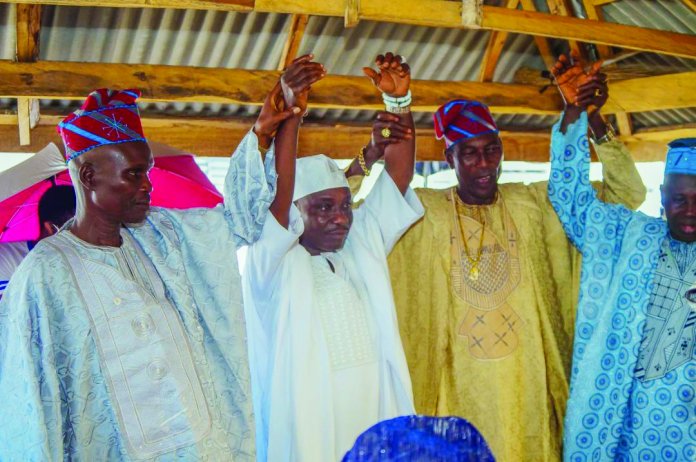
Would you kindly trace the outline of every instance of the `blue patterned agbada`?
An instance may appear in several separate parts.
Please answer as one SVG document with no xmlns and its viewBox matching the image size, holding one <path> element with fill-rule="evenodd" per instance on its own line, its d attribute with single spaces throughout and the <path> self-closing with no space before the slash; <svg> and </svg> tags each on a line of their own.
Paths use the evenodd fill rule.
<svg viewBox="0 0 696 462">
<path fill-rule="evenodd" d="M 578 122 L 569 126 L 566 135 L 560 133 L 558 123 L 552 130 L 552 170 L 549 185 L 549 196 L 568 236 L 583 255 L 580 295 L 577 316 L 570 393 L 565 422 L 564 457 L 565 461 L 696 461 L 696 414 L 694 406 L 694 386 L 696 382 L 696 369 L 694 343 L 695 305 L 683 295 L 696 283 L 696 261 L 690 258 L 693 245 L 678 243 L 670 237 L 665 220 L 599 201 L 589 182 L 589 154 L 587 134 L 587 117 L 584 113 Z"/>
<path fill-rule="evenodd" d="M 212 209 L 168 210 L 153 208 L 144 224 L 122 229 L 123 246 L 116 248 L 91 246 L 65 230 L 39 243 L 17 270 L 0 304 L 0 458 L 3 462 L 75 460 L 90 461 L 125 461 L 139 459 L 166 461 L 228 460 L 251 461 L 255 459 L 254 427 L 240 277 L 236 257 L 237 246 L 257 240 L 274 194 L 275 175 L 272 149 L 262 162 L 255 135 L 249 133 L 232 158 L 226 180 L 225 204 Z"/>
</svg>

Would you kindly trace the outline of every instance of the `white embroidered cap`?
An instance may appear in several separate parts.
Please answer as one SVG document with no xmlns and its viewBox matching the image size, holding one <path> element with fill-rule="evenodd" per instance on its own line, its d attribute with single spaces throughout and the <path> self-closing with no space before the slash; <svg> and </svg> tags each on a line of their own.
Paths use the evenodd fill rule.
<svg viewBox="0 0 696 462">
<path fill-rule="evenodd" d="M 293 198 L 293 202 L 301 198 L 313 193 L 329 189 L 345 187 L 349 187 L 344 171 L 337 165 L 335 161 L 323 154 L 299 158 L 296 162 L 296 167 L 295 186 Z"/>
</svg>

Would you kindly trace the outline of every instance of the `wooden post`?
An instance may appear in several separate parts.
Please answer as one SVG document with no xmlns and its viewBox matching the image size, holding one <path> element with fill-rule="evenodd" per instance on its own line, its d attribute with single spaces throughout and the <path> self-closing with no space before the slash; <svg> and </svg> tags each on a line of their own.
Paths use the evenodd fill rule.
<svg viewBox="0 0 696 462">
<path fill-rule="evenodd" d="M 16 7 L 16 60 L 19 62 L 33 62 L 37 61 L 39 53 L 40 26 L 41 24 L 41 5 L 19 4 Z M 17 98 L 17 107 L 18 125 L 20 145 L 31 145 L 31 129 L 35 127 L 40 116 L 39 111 L 39 104 L 38 100 L 30 98 Z"/>
</svg>

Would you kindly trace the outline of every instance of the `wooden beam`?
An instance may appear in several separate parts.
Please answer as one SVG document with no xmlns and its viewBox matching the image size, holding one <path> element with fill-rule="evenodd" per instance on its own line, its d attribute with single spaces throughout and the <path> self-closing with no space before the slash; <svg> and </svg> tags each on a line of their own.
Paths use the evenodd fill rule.
<svg viewBox="0 0 696 462">
<path fill-rule="evenodd" d="M 2 0 L 1 3 L 34 4 L 87 7 L 139 8 L 160 8 L 183 9 L 213 10 L 230 11 L 242 11 L 249 12 L 253 11 L 255 0 Z"/>
<path fill-rule="evenodd" d="M 486 49 L 483 56 L 479 77 L 479 82 L 485 82 L 492 81 L 495 70 L 504 46 L 509 34 L 503 31 L 491 31 L 489 37 Z M 516 8 L 519 4 L 520 0 L 508 0 L 506 7 L 511 8 Z"/>
<path fill-rule="evenodd" d="M 276 71 L 260 71 L 236 69 L 197 68 L 178 66 L 59 62 L 17 63 L 0 60 L 0 97 L 28 97 L 54 99 L 84 99 L 88 90 L 102 87 L 139 88 L 143 91 L 143 101 L 166 101 L 260 105 L 281 74 Z M 452 82 L 413 80 L 411 87 L 414 96 L 413 111 L 432 111 L 448 100 L 460 96 L 485 102 L 494 113 L 556 114 L 562 106 L 560 97 L 552 92 L 540 96 L 537 87 L 500 83 Z M 363 109 L 375 110 L 384 107 L 381 99 L 369 80 L 365 77 L 329 75 L 313 87 L 309 107 L 320 108 Z"/>
<path fill-rule="evenodd" d="M 604 21 L 603 11 L 597 5 L 594 0 L 583 0 L 583 5 L 588 18 L 588 19 L 600 21 Z M 596 49 L 600 59 L 606 59 L 612 57 L 612 51 L 610 47 L 605 45 L 600 44 L 596 44 Z"/>
<path fill-rule="evenodd" d="M 176 148 L 202 156 L 229 156 L 253 125 L 253 120 L 190 119 L 150 118 L 144 117 L 142 121 L 144 130 L 148 139 L 164 143 Z M 304 123 L 301 130 L 298 149 L 301 156 L 322 152 L 339 159 L 350 159 L 370 140 L 371 126 L 324 125 Z M 515 160 L 544 161 L 548 160 L 549 133 L 528 133 L 502 132 L 501 136 L 505 145 L 506 159 Z M 11 137 L 7 136 L 13 127 L 4 123 L 11 121 L 12 116 L 0 116 L 0 152 L 36 152 L 51 141 L 62 147 L 62 143 L 54 127 L 62 117 L 50 117 L 42 119 L 41 125 L 37 127 L 30 146 L 21 146 Z M 417 148 L 419 160 L 443 160 L 443 144 L 434 137 L 432 129 L 417 129 Z"/>
<path fill-rule="evenodd" d="M 609 45 L 618 47 L 686 57 L 696 57 L 696 36 L 665 31 L 576 18 L 555 16 L 543 13 L 515 10 L 502 7 L 483 5 L 482 29 L 495 30 Z M 260 12 L 345 17 L 345 0 L 125 0 L 0 0 L 0 3 L 28 3 L 79 6 L 146 7 L 208 9 L 231 11 L 255 11 Z M 461 3 L 447 0 L 372 0 L 361 5 L 359 19 L 364 20 L 425 26 L 466 29 L 461 20 Z"/>
<path fill-rule="evenodd" d="M 20 4 L 16 6 L 16 60 L 22 62 L 34 62 L 38 59 L 39 53 L 39 45 L 41 18 L 41 5 L 30 5 Z"/>
<path fill-rule="evenodd" d="M 619 0 L 592 0 L 595 5 L 600 6 L 612 3 Z"/>
<path fill-rule="evenodd" d="M 16 6 L 16 60 L 20 62 L 35 62 L 39 56 L 39 46 L 41 19 L 41 5 L 29 5 L 21 4 Z M 19 138 L 20 144 L 28 146 L 31 142 L 31 131 L 37 123 L 40 116 L 39 111 L 39 103 L 37 99 L 25 98 L 17 98 L 17 106 Z"/>
<path fill-rule="evenodd" d="M 198 118 L 199 119 L 150 117 L 145 116 L 142 120 L 144 130 L 148 139 L 164 143 L 176 148 L 202 156 L 229 156 L 237 145 L 253 126 L 253 119 L 230 120 Z M 370 138 L 371 126 L 326 125 L 307 123 L 302 126 L 299 143 L 300 156 L 323 152 L 335 158 L 350 159 Z M 684 137 L 696 137 L 696 124 L 638 130 L 629 137 L 622 137 L 637 161 L 664 161 L 667 143 L 674 139 Z M 506 160 L 518 160 L 534 162 L 549 162 L 550 131 L 525 132 L 501 131 Z M 35 130 L 31 146 L 20 146 L 11 135 L 17 117 L 13 115 L 0 115 L 0 152 L 36 152 L 50 142 L 63 146 L 54 126 L 63 118 L 56 115 L 44 116 Z M 417 128 L 417 156 L 419 160 L 442 160 L 443 144 L 434 138 L 431 128 Z"/>
<path fill-rule="evenodd" d="M 683 0 L 683 4 L 684 2 L 688 8 L 689 7 L 695 14 L 696 12 L 696 1 L 694 0 Z"/>
<path fill-rule="evenodd" d="M 306 15 L 293 14 L 291 15 L 289 32 L 284 47 L 278 67 L 278 71 L 282 71 L 297 57 L 300 45 L 310 16 Z"/>
<path fill-rule="evenodd" d="M 625 138 L 631 136 L 633 132 L 632 120 L 630 114 L 625 112 L 617 112 L 615 115 L 619 132 L 622 138 Z"/>
<path fill-rule="evenodd" d="M 603 109 L 603 113 L 632 112 L 639 112 L 696 107 L 696 71 L 617 81 L 609 81 L 609 99 Z"/>
<path fill-rule="evenodd" d="M 547 0 L 547 3 L 550 13 L 554 15 L 568 17 L 575 17 L 571 4 L 566 0 Z M 570 51 L 586 59 L 587 55 L 585 47 L 579 42 L 576 40 L 569 40 Z"/>
<path fill-rule="evenodd" d="M 58 62 L 18 63 L 0 60 L 0 97 L 16 98 L 21 97 L 83 100 L 90 89 L 113 86 L 143 89 L 143 101 L 192 102 L 255 105 L 261 105 L 268 91 L 277 81 L 280 72 L 231 69 L 197 68 L 177 66 Z M 445 102 L 458 96 L 485 102 L 494 113 L 530 114 L 557 114 L 562 108 L 561 99 L 554 90 L 539 94 L 539 86 L 514 84 L 413 80 L 412 85 L 414 100 L 411 110 L 419 112 L 431 112 Z M 610 98 L 602 112 L 606 113 L 649 111 L 696 107 L 696 71 L 618 81 L 610 80 Z M 356 109 L 376 110 L 382 108 L 382 102 L 369 80 L 363 77 L 329 75 L 313 87 L 309 106 L 315 108 Z"/>
<path fill-rule="evenodd" d="M 31 130 L 35 128 L 40 118 L 39 107 L 39 102 L 37 99 L 27 98 L 17 98 L 17 122 L 19 130 L 19 141 L 20 145 L 31 145 Z"/>
<path fill-rule="evenodd" d="M 556 61 L 556 59 L 552 52 L 548 41 L 545 37 L 534 35 L 534 40 L 540 55 L 545 64 L 546 68 L 550 70 L 554 65 Z M 528 11 L 537 11 L 533 0 L 521 0 L 522 9 Z"/>
</svg>

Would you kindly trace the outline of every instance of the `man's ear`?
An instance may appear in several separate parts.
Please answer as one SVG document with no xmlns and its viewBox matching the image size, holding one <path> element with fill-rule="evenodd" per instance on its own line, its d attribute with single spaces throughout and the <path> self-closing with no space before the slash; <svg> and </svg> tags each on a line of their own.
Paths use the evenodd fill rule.
<svg viewBox="0 0 696 462">
<path fill-rule="evenodd" d="M 80 182 L 84 188 L 89 190 L 94 188 L 95 184 L 95 172 L 94 165 L 90 162 L 85 162 L 79 166 L 79 178 Z"/>
<path fill-rule="evenodd" d="M 453 169 L 455 168 L 453 162 L 452 152 L 448 149 L 445 149 L 444 152 L 444 156 L 451 169 Z"/>
<path fill-rule="evenodd" d="M 661 204 L 663 209 L 667 207 L 665 207 L 666 201 L 666 196 L 665 185 L 663 184 L 661 185 L 660 186 L 661 200 Z"/>
</svg>

